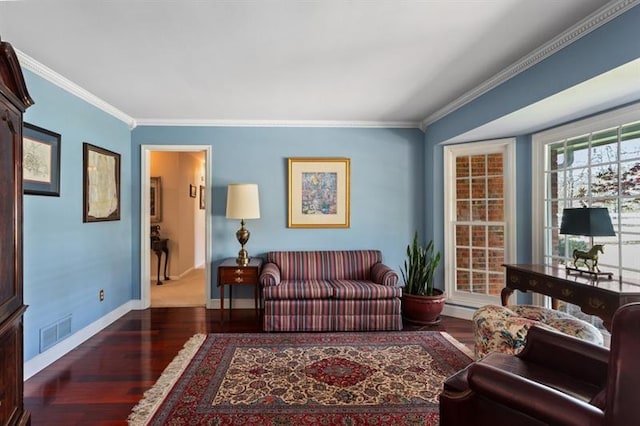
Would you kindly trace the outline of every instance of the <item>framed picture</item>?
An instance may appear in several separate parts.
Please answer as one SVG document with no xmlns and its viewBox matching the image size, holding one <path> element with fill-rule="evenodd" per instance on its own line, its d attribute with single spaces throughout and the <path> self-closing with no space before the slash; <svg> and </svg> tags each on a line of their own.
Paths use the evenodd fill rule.
<svg viewBox="0 0 640 426">
<path fill-rule="evenodd" d="M 199 187 L 199 208 L 203 210 L 205 209 L 205 186 L 201 185 Z"/>
<path fill-rule="evenodd" d="M 162 218 L 162 196 L 161 177 L 150 177 L 150 223 L 157 223 L 161 222 Z"/>
<path fill-rule="evenodd" d="M 120 220 L 120 154 L 84 142 L 83 147 L 83 222 L 94 222 Z"/>
<path fill-rule="evenodd" d="M 57 133 L 44 129 L 28 123 L 24 123 L 23 130 L 23 194 L 54 196 L 60 196 L 60 169 L 61 135 Z"/>
<path fill-rule="evenodd" d="M 348 228 L 350 224 L 350 158 L 288 158 L 288 228 Z"/>
</svg>

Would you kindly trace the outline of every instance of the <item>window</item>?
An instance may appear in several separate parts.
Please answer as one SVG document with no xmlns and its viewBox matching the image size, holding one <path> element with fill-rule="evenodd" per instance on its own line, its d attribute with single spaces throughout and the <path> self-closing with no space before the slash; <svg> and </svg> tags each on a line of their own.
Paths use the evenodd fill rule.
<svg viewBox="0 0 640 426">
<path fill-rule="evenodd" d="M 533 168 L 533 205 L 541 207 L 534 214 L 534 262 L 555 265 L 572 264 L 572 253 L 574 249 L 584 250 L 592 244 L 591 238 L 569 235 L 560 235 L 559 230 L 563 209 L 571 207 L 607 207 L 616 233 L 615 237 L 594 237 L 593 244 L 604 244 L 604 253 L 599 254 L 598 264 L 601 270 L 613 272 L 615 276 L 636 281 L 640 280 L 640 265 L 637 260 L 640 256 L 640 104 L 628 107 L 537 134 L 533 138 L 534 163 Z M 580 310 L 564 303 L 562 308 L 580 316 Z M 597 319 L 592 319 L 596 325 L 601 325 Z"/>
<path fill-rule="evenodd" d="M 563 265 L 571 261 L 573 249 L 584 249 L 592 243 L 588 237 L 558 234 L 563 209 L 571 207 L 604 207 L 608 208 L 616 233 L 616 237 L 596 237 L 594 243 L 605 244 L 605 251 L 599 255 L 599 267 L 612 271 L 615 275 L 640 281 L 640 266 L 637 261 L 640 256 L 640 107 L 636 106 L 618 112 L 614 112 L 549 131 L 534 135 L 534 148 L 541 163 L 534 167 L 534 176 L 540 187 L 535 193 L 534 205 L 541 205 L 543 211 L 537 224 L 539 232 L 534 229 L 534 235 L 542 235 L 543 240 L 539 242 L 541 249 L 535 250 L 541 257 L 536 261 L 551 265 Z"/>
<path fill-rule="evenodd" d="M 450 301 L 468 306 L 479 306 L 489 303 L 498 303 L 500 292 L 504 285 L 504 269 L 502 264 L 515 258 L 513 241 L 515 225 L 515 215 L 513 191 L 515 180 L 515 140 L 509 139 L 457 145 L 445 148 L 445 228 L 445 274 L 446 290 Z"/>
</svg>

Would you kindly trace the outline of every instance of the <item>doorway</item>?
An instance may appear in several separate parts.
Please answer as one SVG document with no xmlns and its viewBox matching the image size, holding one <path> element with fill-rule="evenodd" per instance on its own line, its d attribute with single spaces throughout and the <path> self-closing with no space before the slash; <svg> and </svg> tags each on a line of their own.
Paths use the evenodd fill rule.
<svg viewBox="0 0 640 426">
<path fill-rule="evenodd" d="M 211 184 L 211 146 L 162 145 L 143 145 L 141 155 L 141 278 L 141 307 L 204 306 L 211 309 L 211 275 L 210 248 L 211 208 L 210 192 Z"/>
</svg>

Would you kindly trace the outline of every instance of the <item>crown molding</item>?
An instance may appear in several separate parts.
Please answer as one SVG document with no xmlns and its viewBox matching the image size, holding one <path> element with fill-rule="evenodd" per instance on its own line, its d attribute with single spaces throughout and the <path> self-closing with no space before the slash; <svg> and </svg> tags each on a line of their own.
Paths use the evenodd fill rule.
<svg viewBox="0 0 640 426">
<path fill-rule="evenodd" d="M 136 126 L 136 120 L 110 104 L 86 90 L 44 65 L 17 49 L 15 49 L 21 66 L 77 97 L 122 121 L 128 125 L 131 130 Z"/>
<path fill-rule="evenodd" d="M 305 127 L 328 128 L 406 128 L 419 129 L 420 122 L 397 121 L 346 121 L 300 120 L 236 120 L 180 119 L 136 119 L 136 126 L 191 126 L 214 127 Z"/>
<path fill-rule="evenodd" d="M 480 85 L 464 94 L 452 102 L 425 118 L 420 124 L 420 128 L 425 131 L 427 126 L 449 114 L 493 89 L 520 73 L 537 64 L 555 53 L 636 6 L 640 3 L 640 0 L 616 0 L 609 3 L 546 43 L 511 65 Z"/>
</svg>

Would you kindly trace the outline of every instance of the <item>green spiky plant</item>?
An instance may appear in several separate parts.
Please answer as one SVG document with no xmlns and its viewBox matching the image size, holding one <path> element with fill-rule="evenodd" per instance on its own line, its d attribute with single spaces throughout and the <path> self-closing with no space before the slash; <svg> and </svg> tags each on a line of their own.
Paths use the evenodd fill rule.
<svg viewBox="0 0 640 426">
<path fill-rule="evenodd" d="M 441 255 L 440 252 L 434 253 L 434 246 L 432 240 L 425 246 L 421 246 L 418 241 L 418 231 L 415 232 L 412 244 L 407 246 L 407 258 L 404 262 L 404 268 L 401 268 L 401 274 L 405 285 L 404 292 L 411 295 L 430 296 L 434 296 L 434 273 L 439 264 Z"/>
</svg>

